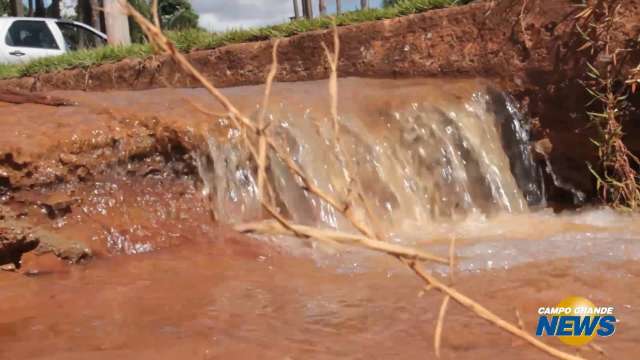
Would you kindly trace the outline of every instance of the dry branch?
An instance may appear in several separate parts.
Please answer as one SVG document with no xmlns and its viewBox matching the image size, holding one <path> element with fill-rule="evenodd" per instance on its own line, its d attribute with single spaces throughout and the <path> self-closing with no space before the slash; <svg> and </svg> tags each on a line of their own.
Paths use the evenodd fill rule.
<svg viewBox="0 0 640 360">
<path fill-rule="evenodd" d="M 154 22 L 154 24 L 157 28 L 161 28 L 160 20 L 159 16 L 158 5 L 158 0 L 152 0 L 152 14 Z"/>
<path fill-rule="evenodd" d="M 444 320 L 444 316 L 445 316 L 450 297 L 449 295 L 445 295 L 439 311 L 437 322 L 434 334 L 434 344 L 435 354 L 437 358 L 440 358 L 440 353 L 442 332 Z"/>
<path fill-rule="evenodd" d="M 444 264 L 448 264 L 448 259 L 434 255 L 427 252 L 412 248 L 386 242 L 374 239 L 361 235 L 325 229 L 320 229 L 308 226 L 295 224 L 289 224 L 290 229 L 280 226 L 278 222 L 270 221 L 259 222 L 240 224 L 235 227 L 236 231 L 247 233 L 257 233 L 271 235 L 290 235 L 301 234 L 309 238 L 319 238 L 330 239 L 334 242 L 343 244 L 354 245 L 368 249 L 393 255 L 408 259 L 413 259 L 425 261 L 429 261 Z"/>
<path fill-rule="evenodd" d="M 267 77 L 262 107 L 258 117 L 258 152 L 258 193 L 261 198 L 263 196 L 264 184 L 266 178 L 267 146 L 266 131 L 269 125 L 264 122 L 268 106 L 273 82 L 277 73 L 278 66 L 277 51 L 280 40 L 279 39 L 275 41 L 272 52 L 272 64 Z"/>
</svg>

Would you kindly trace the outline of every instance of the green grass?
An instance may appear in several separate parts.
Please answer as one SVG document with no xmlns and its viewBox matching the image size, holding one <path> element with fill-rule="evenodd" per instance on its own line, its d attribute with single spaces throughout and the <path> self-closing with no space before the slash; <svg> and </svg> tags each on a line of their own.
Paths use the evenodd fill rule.
<svg viewBox="0 0 640 360">
<path fill-rule="evenodd" d="M 199 29 L 194 29 L 177 32 L 169 32 L 168 35 L 182 52 L 187 52 L 198 49 L 212 49 L 229 44 L 264 40 L 280 37 L 288 37 L 310 31 L 331 28 L 333 19 L 329 17 L 321 17 L 308 20 L 304 19 L 266 27 L 245 29 L 236 29 L 218 33 L 212 33 Z M 35 75 L 55 71 L 74 68 L 86 68 L 101 64 L 120 61 L 126 58 L 145 58 L 154 52 L 148 44 L 135 44 L 127 47 L 113 47 L 109 46 L 97 49 L 72 52 L 60 56 L 39 59 L 24 65 L 0 65 L 0 79 Z M 402 0 L 397 4 L 391 7 L 361 11 L 348 12 L 336 17 L 335 21 L 338 26 L 342 26 L 376 20 L 388 19 L 406 15 L 418 13 L 433 9 L 465 4 L 473 0 Z"/>
</svg>

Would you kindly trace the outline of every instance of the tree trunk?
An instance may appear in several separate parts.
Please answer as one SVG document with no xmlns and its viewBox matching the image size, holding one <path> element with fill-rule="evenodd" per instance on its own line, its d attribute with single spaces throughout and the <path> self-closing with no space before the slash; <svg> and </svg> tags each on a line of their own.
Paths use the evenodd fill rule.
<svg viewBox="0 0 640 360">
<path fill-rule="evenodd" d="M 319 0 L 318 2 L 319 6 L 319 10 L 320 16 L 326 16 L 327 10 L 326 4 L 325 0 Z"/>
<path fill-rule="evenodd" d="M 28 0 L 28 17 L 33 17 L 34 15 L 34 0 Z"/>
<path fill-rule="evenodd" d="M 308 13 L 307 18 L 311 19 L 312 17 L 313 19 L 313 7 L 312 0 L 303 0 L 307 2 Z"/>
<path fill-rule="evenodd" d="M 48 10 L 48 17 L 55 18 L 57 19 L 61 17 L 60 6 L 60 0 L 52 0 L 50 6 Z"/>
<path fill-rule="evenodd" d="M 11 16 L 19 17 L 23 17 L 24 15 L 24 8 L 21 0 L 11 0 L 11 7 L 10 12 Z"/>
<path fill-rule="evenodd" d="M 96 0 L 78 0 L 78 6 L 80 14 L 80 21 L 100 31 L 103 31 L 100 22 L 100 3 Z"/>
<path fill-rule="evenodd" d="M 93 26 L 92 19 L 92 9 L 90 0 L 78 0 L 78 8 L 81 22 L 85 23 L 86 25 Z"/>
<path fill-rule="evenodd" d="M 367 0 L 360 0 L 361 4 L 361 9 L 364 10 L 369 8 L 369 1 Z"/>
<path fill-rule="evenodd" d="M 105 20 L 108 39 L 108 43 L 111 45 L 127 45 L 131 44 L 131 39 L 130 34 L 128 17 L 124 9 L 119 4 L 118 0 L 104 0 L 104 6 Z"/>
<path fill-rule="evenodd" d="M 341 0 L 336 0 L 336 12 L 339 16 L 340 15 L 342 11 L 341 10 Z"/>
<path fill-rule="evenodd" d="M 301 0 L 302 2 L 303 16 L 307 19 L 311 19 L 313 16 L 313 12 L 312 7 L 311 0 Z"/>
<path fill-rule="evenodd" d="M 102 4 L 97 0 L 90 0 L 91 15 L 91 19 L 92 27 L 99 31 L 104 31 L 104 27 L 102 25 L 100 15 L 100 9 L 102 8 Z"/>
<path fill-rule="evenodd" d="M 300 17 L 300 12 L 298 0 L 293 0 L 294 14 L 295 19 L 299 19 Z"/>
<path fill-rule="evenodd" d="M 35 0 L 35 9 L 34 16 L 37 17 L 46 17 L 46 8 L 44 4 L 44 0 Z"/>
</svg>

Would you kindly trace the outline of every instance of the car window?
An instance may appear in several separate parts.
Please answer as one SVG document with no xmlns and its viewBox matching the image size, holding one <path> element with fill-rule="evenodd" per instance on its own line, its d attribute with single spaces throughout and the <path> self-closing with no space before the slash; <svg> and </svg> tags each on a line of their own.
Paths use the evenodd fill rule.
<svg viewBox="0 0 640 360">
<path fill-rule="evenodd" d="M 61 31 L 62 32 L 66 47 L 69 50 L 75 50 L 95 48 L 105 45 L 105 40 L 101 37 L 89 30 L 83 27 L 71 23 L 59 22 L 57 24 Z"/>
<path fill-rule="evenodd" d="M 50 49 L 59 49 L 53 35 L 47 25 L 44 21 L 23 20 L 19 20 L 12 23 L 11 27 L 9 29 L 5 39 L 6 45 L 17 47 L 26 47 Z"/>
</svg>

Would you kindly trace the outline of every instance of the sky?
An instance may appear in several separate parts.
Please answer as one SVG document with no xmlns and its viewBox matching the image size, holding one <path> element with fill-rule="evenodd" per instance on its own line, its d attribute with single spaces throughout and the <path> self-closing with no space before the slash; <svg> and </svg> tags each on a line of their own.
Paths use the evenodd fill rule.
<svg viewBox="0 0 640 360">
<path fill-rule="evenodd" d="M 223 31 L 232 28 L 243 28 L 260 26 L 280 23 L 289 21 L 289 17 L 293 16 L 293 0 L 191 0 L 193 7 L 200 15 L 200 26 L 211 31 Z M 360 0 L 342 0 L 342 7 L 343 11 L 355 10 L 359 6 Z M 335 12 L 335 0 L 326 0 L 329 13 Z M 379 6 L 382 0 L 370 0 L 370 6 Z M 317 0 L 312 0 L 314 7 L 314 15 L 317 15 L 318 9 Z"/>
<path fill-rule="evenodd" d="M 212 31 L 222 31 L 233 28 L 246 28 L 287 22 L 294 12 L 292 0 L 191 0 L 193 7 L 200 16 L 200 27 Z M 62 15 L 72 15 L 75 11 L 76 0 L 62 0 Z M 359 8 L 360 0 L 342 0 L 342 8 L 344 12 Z M 335 13 L 335 0 L 326 0 L 329 13 Z M 312 0 L 314 16 L 318 14 L 318 0 Z M 380 6 L 383 0 L 370 0 L 370 6 L 375 7 Z M 46 5 L 50 4 L 51 0 L 45 0 Z"/>
</svg>

